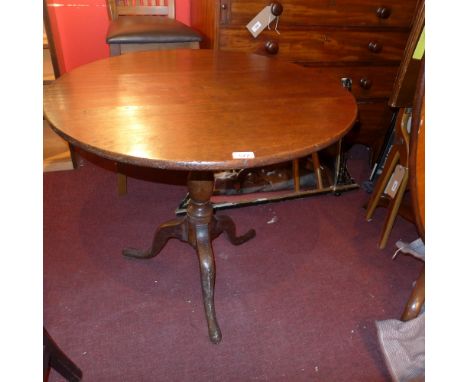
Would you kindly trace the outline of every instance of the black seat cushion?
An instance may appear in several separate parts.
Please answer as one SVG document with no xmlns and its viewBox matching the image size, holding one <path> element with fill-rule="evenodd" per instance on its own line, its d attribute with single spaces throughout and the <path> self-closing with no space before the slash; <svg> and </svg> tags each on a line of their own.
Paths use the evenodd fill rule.
<svg viewBox="0 0 468 382">
<path fill-rule="evenodd" d="M 106 40 L 107 44 L 135 44 L 158 43 L 198 42 L 202 40 L 202 36 L 194 30 L 177 20 L 162 16 L 121 16 L 116 20 L 111 22 L 108 29 Z"/>
</svg>

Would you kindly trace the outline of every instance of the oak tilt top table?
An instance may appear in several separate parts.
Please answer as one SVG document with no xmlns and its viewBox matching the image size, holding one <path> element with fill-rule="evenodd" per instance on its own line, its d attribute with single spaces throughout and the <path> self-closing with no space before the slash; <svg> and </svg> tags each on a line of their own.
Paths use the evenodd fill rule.
<svg viewBox="0 0 468 382">
<path fill-rule="evenodd" d="M 64 75 L 46 88 L 44 96 L 44 112 L 53 129 L 71 144 L 98 155 L 118 162 L 162 169 L 189 170 L 188 185 L 190 200 L 186 216 L 173 219 L 157 228 L 151 247 L 145 251 L 129 248 L 123 251 L 126 256 L 145 258 L 156 256 L 171 237 L 188 243 L 196 250 L 199 260 L 202 290 L 209 335 L 212 342 L 217 344 L 221 339 L 221 333 L 216 318 L 214 304 L 215 267 L 211 241 L 224 231 L 231 243 L 238 245 L 256 236 L 253 229 L 242 236 L 236 236 L 234 222 L 227 216 L 214 215 L 210 199 L 213 188 L 213 172 L 218 170 L 248 168 L 278 163 L 308 155 L 330 145 L 340 139 L 352 126 L 356 118 L 357 108 L 354 97 L 343 88 L 299 66 L 258 55 L 207 50 L 175 50 L 132 53 L 100 60 L 80 67 Z"/>
</svg>

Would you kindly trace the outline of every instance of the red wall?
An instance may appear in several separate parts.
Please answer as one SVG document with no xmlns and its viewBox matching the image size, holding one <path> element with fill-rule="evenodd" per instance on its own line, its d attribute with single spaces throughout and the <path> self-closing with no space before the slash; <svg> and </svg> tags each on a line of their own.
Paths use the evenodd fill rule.
<svg viewBox="0 0 468 382">
<path fill-rule="evenodd" d="M 105 37 L 108 25 L 108 18 L 106 6 L 106 0 L 47 0 L 51 26 L 56 47 L 59 64 L 62 73 L 69 71 L 76 67 L 101 58 L 109 56 L 109 50 L 105 41 Z M 190 25 L 190 0 L 176 0 L 176 18 L 183 23 Z"/>
</svg>

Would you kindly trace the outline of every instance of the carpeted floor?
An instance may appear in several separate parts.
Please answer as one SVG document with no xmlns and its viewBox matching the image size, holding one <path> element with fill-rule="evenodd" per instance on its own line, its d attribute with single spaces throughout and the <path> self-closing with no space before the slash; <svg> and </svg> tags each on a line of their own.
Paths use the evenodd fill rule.
<svg viewBox="0 0 468 382">
<path fill-rule="evenodd" d="M 377 342 L 375 320 L 399 317 L 423 263 L 403 255 L 392 261 L 394 243 L 400 239 L 411 241 L 418 236 L 411 223 L 398 218 L 385 251 L 377 249 L 377 243 L 386 210 L 378 209 L 373 222 L 365 222 L 363 206 L 369 196 L 362 190 L 349 191 L 341 196 L 325 195 L 304 199 L 222 211 L 233 218 L 240 234 L 253 227 L 257 232 L 256 238 L 238 247 L 232 246 L 222 235 L 213 242 L 217 273 L 215 297 L 217 316 L 223 335 L 220 345 L 212 345 L 208 339 L 199 279 L 197 257 L 190 247 L 176 240 L 170 241 L 160 255 L 150 260 L 135 260 L 122 257 L 120 252 L 125 246 L 148 247 L 156 225 L 173 217 L 175 208 L 186 193 L 185 185 L 162 180 L 163 173 L 154 174 L 156 182 L 143 178 L 129 178 L 128 196 L 118 198 L 114 173 L 88 159 L 76 171 L 44 173 L 44 325 L 58 344 L 82 369 L 85 381 L 340 381 L 390 381 Z M 352 148 L 349 169 L 359 183 L 368 176 L 367 153 L 360 145 Z M 52 370 L 48 381 L 62 381 L 61 377 Z"/>
</svg>

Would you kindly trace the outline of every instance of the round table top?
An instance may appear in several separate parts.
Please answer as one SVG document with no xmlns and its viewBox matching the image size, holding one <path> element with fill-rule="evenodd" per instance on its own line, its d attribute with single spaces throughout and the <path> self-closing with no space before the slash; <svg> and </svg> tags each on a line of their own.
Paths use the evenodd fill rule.
<svg viewBox="0 0 468 382">
<path fill-rule="evenodd" d="M 186 170 L 217 170 L 247 168 L 277 163 L 301 157 L 321 149 L 337 141 L 352 127 L 357 115 L 357 107 L 354 97 L 338 83 L 321 76 L 311 69 L 259 55 L 209 50 L 171 50 L 130 53 L 96 61 L 73 70 L 46 87 L 44 93 L 44 114 L 55 131 L 72 144 L 103 157 L 120 162 L 165 169 Z"/>
</svg>

